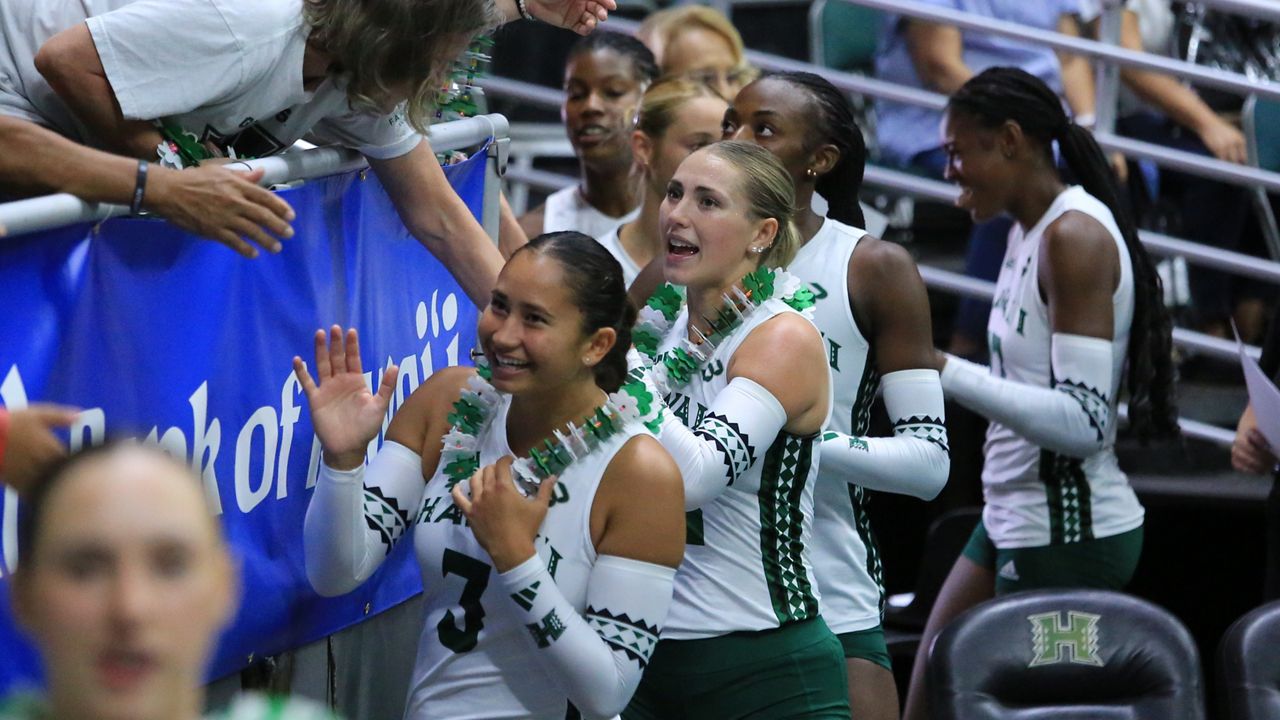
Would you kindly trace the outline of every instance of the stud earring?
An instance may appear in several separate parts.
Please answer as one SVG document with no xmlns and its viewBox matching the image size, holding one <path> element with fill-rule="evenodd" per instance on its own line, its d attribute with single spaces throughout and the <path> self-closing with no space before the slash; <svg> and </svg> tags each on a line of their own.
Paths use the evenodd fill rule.
<svg viewBox="0 0 1280 720">
<path fill-rule="evenodd" d="M 812 168 L 806 168 L 805 174 L 808 179 L 816 179 L 817 175 L 816 171 Z"/>
</svg>

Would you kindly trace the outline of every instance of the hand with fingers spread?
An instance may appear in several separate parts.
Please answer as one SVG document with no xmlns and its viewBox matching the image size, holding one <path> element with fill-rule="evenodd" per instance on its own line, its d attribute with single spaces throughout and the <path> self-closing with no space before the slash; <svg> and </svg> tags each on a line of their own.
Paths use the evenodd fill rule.
<svg viewBox="0 0 1280 720">
<path fill-rule="evenodd" d="M 376 395 L 371 392 L 364 379 L 359 351 L 357 331 L 353 328 L 347 330 L 345 338 L 340 327 L 335 325 L 329 329 L 327 341 L 325 330 L 318 330 L 315 335 L 315 381 L 300 357 L 293 357 L 294 371 L 308 400 L 313 427 L 323 449 L 325 463 L 334 469 L 349 470 L 363 464 L 367 446 L 380 432 L 395 386 L 398 368 L 392 364 L 384 373 Z"/>
<path fill-rule="evenodd" d="M 1231 448 L 1231 459 L 1233 468 L 1238 471 L 1251 474 L 1262 475 L 1274 469 L 1279 461 L 1276 454 L 1258 428 L 1255 414 L 1250 404 L 1240 418 L 1235 439 Z"/>
<path fill-rule="evenodd" d="M 288 203 L 274 193 L 257 185 L 265 172 L 261 169 L 245 172 L 215 165 L 180 170 L 153 168 L 145 196 L 144 207 L 187 231 L 207 237 L 226 245 L 245 257 L 258 257 L 259 251 L 252 243 L 273 253 L 281 249 L 280 239 L 292 238 L 293 230 L 289 223 L 296 217 Z"/>
<path fill-rule="evenodd" d="M 5 450 L 0 458 L 0 477 L 5 483 L 21 492 L 29 489 L 32 483 L 48 465 L 66 454 L 66 446 L 51 432 L 56 428 L 70 426 L 79 410 L 51 404 L 37 403 L 23 409 L 9 411 L 7 438 L 0 445 Z"/>
<path fill-rule="evenodd" d="M 610 11 L 617 10 L 616 0 L 527 0 L 526 6 L 531 14 L 538 19 L 559 27 L 570 29 L 581 35 L 586 35 L 593 31 L 597 24 L 606 20 Z"/>
<path fill-rule="evenodd" d="M 501 573 L 519 565 L 535 554 L 534 541 L 546 516 L 557 480 L 553 477 L 543 481 L 535 498 L 525 498 L 516 490 L 512 476 L 512 458 L 508 455 L 495 463 L 482 468 L 473 475 L 469 482 L 456 484 L 451 492 L 455 504 L 463 511 L 477 539 L 494 561 L 494 567 Z"/>
</svg>

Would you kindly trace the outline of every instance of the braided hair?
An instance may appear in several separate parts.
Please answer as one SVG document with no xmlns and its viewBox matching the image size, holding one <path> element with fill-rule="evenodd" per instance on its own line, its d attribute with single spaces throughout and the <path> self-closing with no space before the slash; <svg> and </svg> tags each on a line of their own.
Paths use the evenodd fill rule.
<svg viewBox="0 0 1280 720">
<path fill-rule="evenodd" d="M 855 119 L 852 107 L 845 95 L 827 80 L 815 74 L 804 72 L 770 73 L 767 78 L 779 80 L 799 88 L 808 94 L 816 111 L 812 116 L 806 146 L 811 150 L 821 144 L 830 143 L 839 150 L 840 157 L 833 169 L 816 180 L 815 189 L 829 202 L 827 215 L 837 221 L 859 228 L 865 227 L 865 219 L 858 198 L 863 180 L 867 155 L 865 140 Z"/>
<path fill-rule="evenodd" d="M 1035 76 L 1013 67 L 992 67 L 967 81 L 949 100 L 947 111 L 963 113 L 990 130 L 1010 121 L 1017 123 L 1025 135 L 1041 145 L 1048 161 L 1052 165 L 1052 143 L 1057 140 L 1065 166 L 1087 192 L 1108 206 L 1124 239 L 1133 270 L 1135 290 L 1134 310 L 1127 354 L 1127 378 L 1130 426 L 1140 440 L 1176 435 L 1178 428 L 1174 393 L 1175 373 L 1172 359 L 1171 320 L 1164 304 L 1160 277 L 1138 238 L 1132 210 L 1120 190 L 1108 163 L 1091 132 L 1069 120 L 1057 95 Z"/>
<path fill-rule="evenodd" d="M 568 59 L 572 60 L 580 55 L 600 50 L 609 50 L 628 60 L 631 64 L 635 80 L 644 88 L 658 77 L 659 69 L 653 53 L 645 45 L 635 38 L 618 32 L 599 30 L 577 40 L 570 49 Z"/>
</svg>

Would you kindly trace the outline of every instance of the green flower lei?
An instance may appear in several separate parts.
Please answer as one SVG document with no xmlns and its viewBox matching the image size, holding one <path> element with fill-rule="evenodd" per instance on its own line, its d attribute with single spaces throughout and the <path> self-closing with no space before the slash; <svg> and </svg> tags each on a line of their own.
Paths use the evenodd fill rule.
<svg viewBox="0 0 1280 720">
<path fill-rule="evenodd" d="M 740 284 L 724 295 L 722 305 L 713 318 L 704 318 L 710 328 L 705 332 L 694 326 L 695 339 L 682 338 L 676 346 L 659 355 L 657 351 L 663 338 L 669 333 L 685 304 L 685 298 L 673 285 L 665 284 L 654 293 L 641 311 L 633 335 L 634 347 L 652 367 L 652 381 L 657 391 L 663 395 L 686 384 L 712 356 L 717 345 L 736 330 L 747 316 L 771 298 L 777 296 L 790 307 L 809 316 L 815 303 L 815 297 L 809 286 L 794 276 L 780 269 L 760 268 L 743 277 Z"/>
<path fill-rule="evenodd" d="M 568 424 L 564 431 L 554 430 L 553 435 L 534 445 L 527 458 L 517 458 L 513 466 L 513 475 L 517 488 L 528 497 L 534 495 L 544 479 L 560 475 L 576 460 L 589 454 L 631 422 L 641 422 L 650 432 L 657 433 L 662 423 L 664 407 L 637 376 L 629 376 L 627 381 L 602 404 L 576 424 Z M 479 435 L 488 425 L 494 410 L 501 401 L 501 394 L 491 384 L 492 372 L 482 355 L 476 362 L 477 373 L 467 382 L 447 419 L 452 426 L 443 439 L 442 460 L 450 488 L 480 470 Z"/>
</svg>

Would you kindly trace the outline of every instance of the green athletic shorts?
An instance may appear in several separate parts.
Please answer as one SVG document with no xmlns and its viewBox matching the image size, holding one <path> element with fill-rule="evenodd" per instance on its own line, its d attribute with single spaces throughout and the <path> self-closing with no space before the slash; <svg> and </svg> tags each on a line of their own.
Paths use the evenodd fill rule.
<svg viewBox="0 0 1280 720">
<path fill-rule="evenodd" d="M 962 553 L 977 565 L 996 573 L 995 592 L 997 596 L 1018 591 L 1057 587 L 1090 588 L 1121 590 L 1126 586 L 1134 574 L 1141 552 L 1144 528 L 1139 527 L 1115 536 L 1066 544 L 1037 547 L 997 549 L 989 538 L 983 523 L 979 521 Z"/>
<path fill-rule="evenodd" d="M 623 720 L 719 720 L 846 719 L 850 717 L 846 672 L 840 643 L 819 617 L 760 632 L 738 632 L 704 640 L 660 640 L 634 697 L 622 715 Z"/>
<path fill-rule="evenodd" d="M 843 649 L 845 659 L 863 659 L 874 663 L 892 671 L 892 666 L 882 626 L 878 625 L 864 630 L 844 633 L 837 635 Z"/>
</svg>

